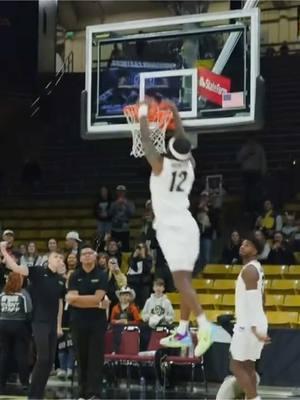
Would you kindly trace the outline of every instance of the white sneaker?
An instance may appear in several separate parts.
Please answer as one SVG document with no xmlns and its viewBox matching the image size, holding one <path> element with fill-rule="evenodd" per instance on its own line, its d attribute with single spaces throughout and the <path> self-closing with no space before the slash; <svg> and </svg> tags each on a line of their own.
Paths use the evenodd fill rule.
<svg viewBox="0 0 300 400">
<path fill-rule="evenodd" d="M 68 368 L 67 371 L 67 379 L 71 379 L 73 375 L 73 373 L 72 369 Z"/>
<path fill-rule="evenodd" d="M 58 369 L 57 372 L 57 377 L 60 379 L 65 379 L 67 374 L 65 370 L 61 369 Z"/>
</svg>

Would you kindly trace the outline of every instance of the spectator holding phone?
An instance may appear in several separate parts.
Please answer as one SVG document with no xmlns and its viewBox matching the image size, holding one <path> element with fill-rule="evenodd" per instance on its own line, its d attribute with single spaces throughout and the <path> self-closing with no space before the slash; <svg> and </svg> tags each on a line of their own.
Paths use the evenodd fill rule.
<svg viewBox="0 0 300 400">
<path fill-rule="evenodd" d="M 113 306 L 118 303 L 118 299 L 116 295 L 116 291 L 122 288 L 127 286 L 127 279 L 125 275 L 121 272 L 119 264 L 117 258 L 113 257 L 112 257 L 108 259 L 107 266 L 108 287 L 107 294 L 111 302 L 112 307 Z"/>
<path fill-rule="evenodd" d="M 136 247 L 134 251 L 129 264 L 129 268 L 127 274 L 128 285 L 133 288 L 136 294 L 136 304 L 142 309 L 147 299 L 150 295 L 152 286 L 152 258 L 149 254 L 148 248 L 145 243 L 139 243 Z"/>
</svg>

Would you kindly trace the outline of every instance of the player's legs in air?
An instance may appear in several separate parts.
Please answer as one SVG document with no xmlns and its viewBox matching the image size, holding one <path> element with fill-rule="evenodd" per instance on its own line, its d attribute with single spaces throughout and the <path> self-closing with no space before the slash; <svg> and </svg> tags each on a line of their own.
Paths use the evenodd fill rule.
<svg viewBox="0 0 300 400">
<path fill-rule="evenodd" d="M 195 355 L 198 357 L 206 352 L 213 342 L 212 337 L 212 324 L 207 320 L 202 308 L 198 301 L 196 293 L 192 286 L 192 272 L 186 271 L 175 271 L 172 273 L 175 286 L 181 295 L 180 308 L 180 320 L 179 325 L 174 332 L 174 333 L 166 338 L 162 339 L 161 344 L 168 347 L 188 347 L 192 345 L 191 338 L 189 332 L 189 322 L 190 314 L 193 313 L 196 318 L 198 326 L 198 342 L 195 351 Z"/>
</svg>

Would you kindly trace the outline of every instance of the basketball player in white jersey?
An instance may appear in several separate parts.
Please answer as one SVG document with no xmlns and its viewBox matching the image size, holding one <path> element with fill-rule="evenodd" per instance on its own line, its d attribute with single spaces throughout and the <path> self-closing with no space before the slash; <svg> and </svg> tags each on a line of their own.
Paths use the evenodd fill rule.
<svg viewBox="0 0 300 400">
<path fill-rule="evenodd" d="M 176 129 L 174 136 L 169 140 L 168 153 L 164 156 L 160 155 L 151 140 L 147 116 L 149 107 L 146 103 L 142 103 L 139 108 L 139 117 L 142 141 L 145 156 L 152 168 L 152 172 L 150 180 L 150 187 L 153 209 L 155 217 L 154 227 L 158 241 L 172 274 L 175 286 L 181 295 L 181 303 L 180 307 L 181 317 L 179 325 L 175 332 L 170 336 L 162 340 L 161 344 L 168 347 L 188 347 L 192 345 L 189 330 L 189 319 L 191 311 L 195 315 L 198 323 L 198 343 L 195 349 L 195 355 L 200 356 L 212 345 L 212 324 L 208 322 L 204 313 L 198 302 L 196 293 L 192 287 L 192 272 L 199 253 L 199 230 L 196 222 L 189 211 L 189 196 L 194 180 L 194 161 L 191 154 L 191 144 L 185 134 L 177 108 L 173 103 L 169 103 L 172 110 Z"/>
<path fill-rule="evenodd" d="M 264 273 L 261 265 L 257 260 L 257 256 L 262 251 L 261 246 L 255 238 L 243 240 L 240 250 L 240 255 L 243 261 L 243 267 L 239 275 L 236 283 L 235 302 L 235 310 L 236 322 L 230 348 L 231 357 L 230 366 L 231 371 L 235 377 L 238 384 L 245 394 L 247 399 L 259 400 L 261 398 L 257 394 L 257 378 L 255 368 L 255 362 L 260 358 L 262 350 L 265 344 L 269 343 L 270 339 L 267 334 L 268 324 L 266 316 L 263 309 L 264 287 Z"/>
</svg>

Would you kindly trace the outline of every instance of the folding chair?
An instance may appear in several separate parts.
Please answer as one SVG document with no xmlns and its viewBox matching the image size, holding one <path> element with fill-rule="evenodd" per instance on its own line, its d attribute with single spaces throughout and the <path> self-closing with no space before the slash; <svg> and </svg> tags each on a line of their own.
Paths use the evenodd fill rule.
<svg viewBox="0 0 300 400">
<path fill-rule="evenodd" d="M 186 349 L 184 352 L 185 354 L 178 356 L 166 356 L 161 362 L 161 366 L 164 376 L 164 392 L 166 389 L 167 368 L 173 365 L 184 366 L 191 366 L 191 375 L 192 391 L 194 387 L 195 373 L 196 365 L 200 365 L 201 370 L 204 382 L 205 390 L 206 394 L 208 389 L 207 384 L 203 357 L 199 358 L 189 354 L 190 350 L 194 351 L 194 347 L 196 346 L 197 342 L 197 338 L 196 334 L 192 333 L 191 332 L 193 344 L 193 349 Z"/>
<path fill-rule="evenodd" d="M 113 367 L 116 365 L 126 365 L 127 381 L 127 388 L 131 387 L 130 386 L 131 378 L 131 371 L 130 367 L 137 364 L 138 359 L 138 355 L 140 344 L 140 329 L 136 326 L 129 326 L 125 327 L 121 334 L 121 340 L 120 347 L 117 353 L 113 354 L 105 354 L 105 362 L 113 365 Z"/>
</svg>

